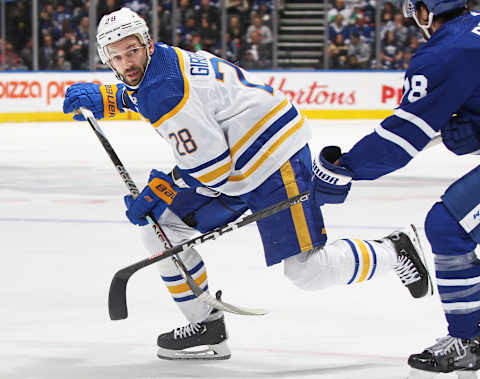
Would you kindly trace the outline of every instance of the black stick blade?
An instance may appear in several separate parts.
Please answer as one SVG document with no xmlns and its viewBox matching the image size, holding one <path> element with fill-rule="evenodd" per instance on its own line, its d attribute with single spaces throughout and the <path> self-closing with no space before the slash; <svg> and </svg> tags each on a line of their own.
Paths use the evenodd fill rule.
<svg viewBox="0 0 480 379">
<path fill-rule="evenodd" d="M 126 289 L 129 277 L 130 276 L 125 277 L 122 269 L 117 272 L 114 276 L 111 282 L 109 293 L 108 302 L 109 313 L 111 320 L 120 320 L 128 318 L 128 313 L 126 295 Z"/>
</svg>

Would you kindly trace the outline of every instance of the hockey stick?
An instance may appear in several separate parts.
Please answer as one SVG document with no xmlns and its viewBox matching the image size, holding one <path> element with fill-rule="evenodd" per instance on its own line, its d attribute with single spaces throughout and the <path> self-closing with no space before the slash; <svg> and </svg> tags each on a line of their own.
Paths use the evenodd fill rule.
<svg viewBox="0 0 480 379">
<path fill-rule="evenodd" d="M 232 313 L 247 315 L 262 315 L 268 313 L 264 310 L 252 310 L 231 305 L 213 297 L 207 292 L 201 289 L 190 274 L 179 256 L 172 256 L 172 259 L 195 296 L 204 302 L 217 309 Z M 136 197 L 140 194 L 138 189 L 105 135 L 101 129 L 92 112 L 83 107 L 78 110 L 85 118 L 90 125 L 106 151 L 132 196 Z M 165 249 L 173 248 L 170 241 L 152 215 L 148 214 L 146 218 L 149 223 L 152 227 L 158 239 L 163 242 Z M 109 309 L 110 317 L 113 321 L 118 319 L 112 311 L 115 307 L 110 306 L 113 298 L 112 293 L 112 288 L 111 286 L 109 296 Z M 125 318 L 129 315 L 125 312 Z"/>
<path fill-rule="evenodd" d="M 221 226 L 172 248 L 135 263 L 120 270 L 113 277 L 110 288 L 109 299 L 109 309 L 111 318 L 116 320 L 120 319 L 124 319 L 128 317 L 128 313 L 126 297 L 126 287 L 129 279 L 134 273 L 143 268 L 161 260 L 175 255 L 187 249 L 201 244 L 207 241 L 216 239 L 222 235 L 242 227 L 270 216 L 276 213 L 289 208 L 293 205 L 304 202 L 310 197 L 309 191 L 278 203 L 258 212 L 251 214 L 231 223 Z M 232 313 L 247 314 L 239 308 L 226 303 L 223 304 L 230 306 L 230 309 L 239 311 Z M 249 314 L 267 314 L 265 310 L 259 309 L 255 310 L 251 309 Z"/>
<path fill-rule="evenodd" d="M 124 319 L 128 317 L 128 312 L 126 294 L 126 289 L 128 281 L 135 272 L 156 262 L 179 253 L 189 248 L 217 238 L 222 235 L 242 227 L 270 216 L 276 213 L 289 208 L 296 204 L 305 202 L 309 199 L 310 193 L 305 192 L 296 196 L 280 202 L 262 210 L 215 229 L 158 254 L 137 262 L 118 271 L 112 279 L 109 296 L 109 306 L 110 314 L 112 319 Z M 429 148 L 438 144 L 441 140 L 440 135 L 436 135 L 425 148 Z"/>
</svg>

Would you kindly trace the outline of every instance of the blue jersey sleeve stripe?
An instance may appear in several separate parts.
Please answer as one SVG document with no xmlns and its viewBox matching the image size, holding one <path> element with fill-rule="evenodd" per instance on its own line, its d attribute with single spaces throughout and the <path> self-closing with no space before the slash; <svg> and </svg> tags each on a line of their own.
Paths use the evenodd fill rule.
<svg viewBox="0 0 480 379">
<path fill-rule="evenodd" d="M 209 167 L 210 166 L 214 165 L 214 164 L 223 160 L 229 156 L 230 154 L 230 150 L 228 149 L 220 155 L 215 158 L 196 167 L 189 169 L 183 169 L 181 170 L 189 174 L 197 172 Z"/>
<path fill-rule="evenodd" d="M 290 109 L 268 127 L 240 156 L 237 160 L 235 164 L 235 170 L 239 170 L 243 168 L 265 145 L 274 135 L 297 116 L 298 112 L 295 106 L 291 106 Z"/>
<path fill-rule="evenodd" d="M 393 115 L 385 119 L 381 124 L 382 128 L 394 134 L 410 143 L 416 150 L 421 151 L 425 146 L 431 139 L 431 138 L 424 133 L 421 129 L 415 126 L 412 122 L 394 115 Z"/>
<path fill-rule="evenodd" d="M 411 157 L 414 157 L 419 152 L 413 145 L 403 138 L 385 129 L 381 126 L 379 126 L 375 128 L 375 132 L 381 137 L 384 139 L 389 141 L 397 145 L 407 152 Z"/>
<path fill-rule="evenodd" d="M 401 109 L 397 109 L 394 111 L 394 115 L 411 123 L 415 125 L 419 128 L 431 139 L 435 136 L 437 132 L 426 122 L 424 120 L 412 113 L 407 112 Z"/>
<path fill-rule="evenodd" d="M 220 181 L 220 182 L 213 185 L 209 185 L 209 187 L 214 188 L 220 187 L 221 186 L 226 183 L 229 179 L 229 177 L 228 177 L 224 179 Z"/>
</svg>

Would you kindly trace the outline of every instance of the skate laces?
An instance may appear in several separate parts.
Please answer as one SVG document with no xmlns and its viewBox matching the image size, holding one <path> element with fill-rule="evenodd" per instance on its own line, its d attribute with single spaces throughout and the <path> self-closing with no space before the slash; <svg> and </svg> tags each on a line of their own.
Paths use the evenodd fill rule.
<svg viewBox="0 0 480 379">
<path fill-rule="evenodd" d="M 417 270 L 412 261 L 408 257 L 404 255 L 399 257 L 396 265 L 394 266 L 394 270 L 401 280 L 404 285 L 408 285 L 413 283 L 421 279 L 420 275 Z"/>
<path fill-rule="evenodd" d="M 455 350 L 457 356 L 461 358 L 465 356 L 467 351 L 467 346 L 463 343 L 462 339 L 453 337 L 449 335 L 448 336 L 442 337 L 438 339 L 436 344 L 426 349 L 434 354 L 432 355 L 438 356 L 443 355 L 447 355 L 454 350 Z"/>
<path fill-rule="evenodd" d="M 174 329 L 173 333 L 174 339 L 182 338 L 186 338 L 191 336 L 199 332 L 201 329 L 202 324 L 200 323 L 189 323 L 191 324 Z"/>
</svg>

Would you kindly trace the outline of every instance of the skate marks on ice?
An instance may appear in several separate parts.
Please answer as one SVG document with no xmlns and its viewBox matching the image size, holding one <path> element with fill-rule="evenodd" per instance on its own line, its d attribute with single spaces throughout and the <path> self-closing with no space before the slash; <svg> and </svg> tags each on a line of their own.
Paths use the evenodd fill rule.
<svg viewBox="0 0 480 379">
<path fill-rule="evenodd" d="M 447 374 L 431 372 L 418 370 L 412 368 L 407 379 L 445 379 L 449 378 L 466 379 L 478 379 L 477 371 L 456 371 L 452 373 Z"/>
<path fill-rule="evenodd" d="M 12 379 L 87 379 L 105 379 L 110 378 L 123 379 L 212 378 L 216 379 L 241 378 L 308 378 L 337 379 L 358 378 L 381 379 L 404 379 L 407 371 L 403 358 L 397 358 L 348 354 L 259 349 L 235 348 L 235 355 L 230 361 L 194 361 L 164 361 L 155 359 L 153 346 L 136 344 L 76 343 L 73 340 L 70 348 L 65 347 L 65 343 L 40 343 L 40 341 L 23 341 L 23 354 L 5 354 L 14 365 L 9 365 L 11 370 L 5 372 L 0 367 L 0 377 Z"/>
</svg>

